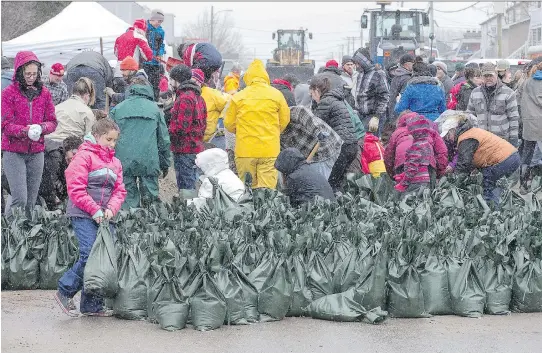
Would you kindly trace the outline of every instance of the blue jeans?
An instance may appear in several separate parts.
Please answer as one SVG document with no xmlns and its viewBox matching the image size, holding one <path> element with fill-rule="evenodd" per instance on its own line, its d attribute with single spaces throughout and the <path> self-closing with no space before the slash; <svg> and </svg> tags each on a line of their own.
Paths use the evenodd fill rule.
<svg viewBox="0 0 542 353">
<path fill-rule="evenodd" d="M 73 298 L 78 291 L 82 290 L 81 294 L 80 313 L 98 312 L 103 309 L 103 298 L 101 297 L 86 294 L 83 287 L 83 282 L 84 270 L 91 250 L 96 238 L 99 225 L 94 220 L 87 218 L 72 217 L 71 222 L 78 240 L 79 246 L 79 259 L 60 279 L 58 283 L 58 291 L 66 297 Z M 111 231 L 113 234 L 113 227 L 111 224 Z"/>
<path fill-rule="evenodd" d="M 493 166 L 487 167 L 482 169 L 483 179 L 484 197 L 487 202 L 493 201 L 498 206 L 502 192 L 502 189 L 496 185 L 498 180 L 504 177 L 509 177 L 520 167 L 521 160 L 518 152 L 516 152 L 500 163 Z"/>
<path fill-rule="evenodd" d="M 187 189 L 188 190 L 195 190 L 195 186 L 197 178 L 198 177 L 196 168 L 195 163 L 196 154 L 184 154 L 174 153 L 174 164 L 176 176 L 177 185 L 179 190 Z"/>
</svg>

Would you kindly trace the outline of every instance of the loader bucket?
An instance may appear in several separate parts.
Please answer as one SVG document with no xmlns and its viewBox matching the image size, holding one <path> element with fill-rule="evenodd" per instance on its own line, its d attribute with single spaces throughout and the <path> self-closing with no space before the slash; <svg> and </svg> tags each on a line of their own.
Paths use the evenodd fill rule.
<svg viewBox="0 0 542 353">
<path fill-rule="evenodd" d="M 271 81 L 275 79 L 283 78 L 286 74 L 291 74 L 297 77 L 301 83 L 305 83 L 309 81 L 314 75 L 314 68 L 312 65 L 304 66 L 276 66 L 268 65 L 266 68 Z"/>
</svg>

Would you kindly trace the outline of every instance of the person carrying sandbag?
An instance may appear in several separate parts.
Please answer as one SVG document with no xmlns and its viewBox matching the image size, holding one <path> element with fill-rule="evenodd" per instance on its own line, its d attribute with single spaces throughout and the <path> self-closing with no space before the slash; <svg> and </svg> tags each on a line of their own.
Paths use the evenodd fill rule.
<svg viewBox="0 0 542 353">
<path fill-rule="evenodd" d="M 70 316 L 78 316 L 72 297 L 81 289 L 80 314 L 92 316 L 111 316 L 112 312 L 103 310 L 103 298 L 98 296 L 86 293 L 83 287 L 83 279 L 85 267 L 98 233 L 99 224 L 103 221 L 111 220 L 119 210 L 126 197 L 127 193 L 124 186 L 121 162 L 114 155 L 114 148 L 119 136 L 120 130 L 117 124 L 111 118 L 104 118 L 99 120 L 93 125 L 91 133 L 85 136 L 84 142 L 66 170 L 66 177 L 69 199 L 67 210 L 79 244 L 79 260 L 61 278 L 58 283 L 58 289 L 54 297 L 63 312 Z"/>
</svg>

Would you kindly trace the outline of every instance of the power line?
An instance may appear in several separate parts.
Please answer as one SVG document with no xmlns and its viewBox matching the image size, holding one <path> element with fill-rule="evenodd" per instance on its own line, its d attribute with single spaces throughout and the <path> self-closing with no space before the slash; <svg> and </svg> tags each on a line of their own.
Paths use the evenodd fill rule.
<svg viewBox="0 0 542 353">
<path fill-rule="evenodd" d="M 477 2 L 465 8 L 457 10 L 447 10 L 449 11 L 444 10 L 432 9 L 436 12 L 445 13 L 455 13 L 464 11 L 471 8 L 480 3 L 481 2 Z"/>
</svg>

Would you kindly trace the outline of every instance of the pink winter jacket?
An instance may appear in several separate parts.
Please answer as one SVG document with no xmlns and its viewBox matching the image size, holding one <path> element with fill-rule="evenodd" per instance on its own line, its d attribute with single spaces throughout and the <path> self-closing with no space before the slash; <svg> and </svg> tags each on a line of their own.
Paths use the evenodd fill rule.
<svg viewBox="0 0 542 353">
<path fill-rule="evenodd" d="M 18 52 L 15 58 L 14 72 L 12 84 L 2 91 L 1 102 L 1 122 L 2 136 L 1 147 L 2 151 L 18 153 L 38 153 L 44 151 L 44 136 L 55 131 L 57 124 L 54 105 L 51 94 L 46 87 L 42 87 L 41 93 L 31 101 L 22 93 L 17 82 L 16 75 L 18 68 L 31 61 L 39 62 L 37 56 L 29 51 Z M 28 138 L 28 126 L 33 124 L 39 124 L 42 128 L 42 134 L 40 140 L 35 142 Z"/>
<path fill-rule="evenodd" d="M 384 156 L 384 160 L 387 172 L 392 178 L 395 174 L 395 170 L 399 167 L 404 165 L 406 157 L 406 152 L 413 142 L 413 138 L 410 134 L 406 125 L 406 120 L 414 115 L 419 115 L 416 113 L 409 113 L 403 115 L 398 119 L 397 128 L 392 135 L 385 149 Z M 438 125 L 430 121 L 430 123 L 433 128 L 431 131 L 431 136 L 433 143 L 434 159 L 430 165 L 436 170 L 437 178 L 443 176 L 448 163 L 447 147 L 444 141 L 438 132 Z"/>
<path fill-rule="evenodd" d="M 119 211 L 125 199 L 127 193 L 123 181 L 122 166 L 120 160 L 114 157 L 115 151 L 109 148 L 104 147 L 96 143 L 94 138 L 90 134 L 85 137 L 85 141 L 80 147 L 74 158 L 67 168 L 65 172 L 66 181 L 69 199 L 67 210 L 68 216 L 73 217 L 91 218 L 100 210 L 110 209 L 115 216 Z"/>
</svg>

